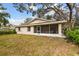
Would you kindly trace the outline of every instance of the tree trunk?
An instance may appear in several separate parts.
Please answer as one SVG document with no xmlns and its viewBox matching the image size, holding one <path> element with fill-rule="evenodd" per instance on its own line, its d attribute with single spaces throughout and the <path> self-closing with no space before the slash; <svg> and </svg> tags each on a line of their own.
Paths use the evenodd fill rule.
<svg viewBox="0 0 79 59">
<path fill-rule="evenodd" d="M 68 28 L 66 29 L 71 30 L 74 26 L 74 21 L 72 19 L 72 12 L 73 14 L 72 10 L 72 6 L 68 3 L 66 3 L 68 7 L 70 12 L 69 19 L 67 23 Z"/>
</svg>

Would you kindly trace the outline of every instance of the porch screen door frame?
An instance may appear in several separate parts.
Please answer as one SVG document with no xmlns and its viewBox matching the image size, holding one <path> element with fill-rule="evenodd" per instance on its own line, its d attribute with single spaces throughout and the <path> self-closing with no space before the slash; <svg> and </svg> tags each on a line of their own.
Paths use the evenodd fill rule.
<svg viewBox="0 0 79 59">
<path fill-rule="evenodd" d="M 37 33 L 41 33 L 41 26 L 38 26 L 36 27 Z"/>
</svg>

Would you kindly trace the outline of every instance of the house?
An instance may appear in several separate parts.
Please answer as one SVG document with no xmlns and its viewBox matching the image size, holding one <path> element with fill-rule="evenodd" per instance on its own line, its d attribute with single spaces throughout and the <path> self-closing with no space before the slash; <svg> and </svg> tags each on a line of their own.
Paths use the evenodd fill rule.
<svg viewBox="0 0 79 59">
<path fill-rule="evenodd" d="M 40 18 L 36 18 L 24 24 L 17 26 L 16 25 L 16 30 L 17 34 L 27 34 L 32 35 L 45 36 L 59 37 L 65 37 L 62 31 L 63 30 L 63 26 L 67 21 L 66 20 L 60 21 L 47 20 L 45 19 Z"/>
</svg>

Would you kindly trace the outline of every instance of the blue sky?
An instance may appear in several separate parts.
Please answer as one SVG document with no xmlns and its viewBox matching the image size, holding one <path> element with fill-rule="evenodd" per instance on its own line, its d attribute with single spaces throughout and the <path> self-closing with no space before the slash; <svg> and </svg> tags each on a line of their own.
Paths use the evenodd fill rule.
<svg viewBox="0 0 79 59">
<path fill-rule="evenodd" d="M 27 12 L 21 13 L 14 8 L 12 3 L 3 3 L 3 6 L 8 9 L 6 10 L 11 16 L 11 18 L 9 20 L 10 23 L 16 25 L 18 25 L 24 22 L 25 19 L 28 18 L 33 17 L 32 14 L 33 13 L 27 13 L 29 14 L 25 13 Z M 41 7 L 43 5 L 39 5 L 39 4 L 35 7 L 37 7 L 37 9 Z M 53 13 L 52 11 L 51 13 Z M 50 13 L 49 12 L 49 14 L 50 14 Z"/>
<path fill-rule="evenodd" d="M 26 12 L 22 13 L 21 13 L 14 8 L 12 4 L 8 3 L 5 3 L 2 5 L 8 9 L 6 10 L 11 16 L 11 18 L 9 20 L 10 23 L 16 25 L 17 25 L 23 22 L 26 18 L 31 17 L 32 17 L 32 14 L 31 13 L 27 14 Z"/>
<path fill-rule="evenodd" d="M 11 16 L 11 18 L 9 20 L 10 23 L 16 25 L 23 23 L 26 18 L 34 17 L 32 15 L 32 13 L 27 13 L 29 14 L 25 13 L 27 12 L 21 13 L 14 8 L 12 3 L 3 3 L 3 6 L 8 9 L 6 10 Z M 39 8 L 43 5 L 37 5 L 37 8 Z"/>
</svg>

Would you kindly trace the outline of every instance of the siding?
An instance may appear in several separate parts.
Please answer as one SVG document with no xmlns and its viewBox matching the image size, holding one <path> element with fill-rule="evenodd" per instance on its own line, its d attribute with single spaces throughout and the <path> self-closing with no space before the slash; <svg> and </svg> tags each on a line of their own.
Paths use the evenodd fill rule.
<svg viewBox="0 0 79 59">
<path fill-rule="evenodd" d="M 27 29 L 29 28 L 27 27 L 20 27 L 20 31 L 19 32 L 17 27 L 16 30 L 17 34 L 32 34 L 34 32 L 33 27 L 31 27 L 29 32 Z"/>
</svg>

